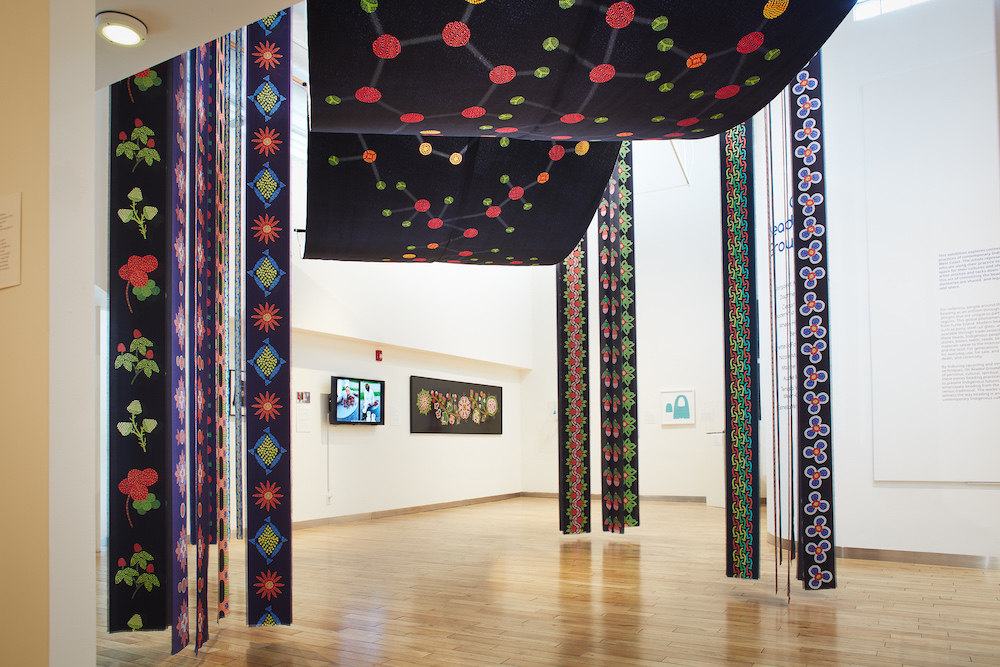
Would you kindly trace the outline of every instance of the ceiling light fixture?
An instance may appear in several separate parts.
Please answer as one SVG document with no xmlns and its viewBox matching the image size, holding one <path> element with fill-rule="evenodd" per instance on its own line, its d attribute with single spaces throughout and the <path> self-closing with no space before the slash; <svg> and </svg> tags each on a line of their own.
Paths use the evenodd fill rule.
<svg viewBox="0 0 1000 667">
<path fill-rule="evenodd" d="M 147 34 L 147 29 L 144 23 L 132 16 L 117 12 L 101 12 L 96 15 L 96 28 L 103 37 L 113 44 L 125 46 L 139 46 L 145 42 Z"/>
</svg>

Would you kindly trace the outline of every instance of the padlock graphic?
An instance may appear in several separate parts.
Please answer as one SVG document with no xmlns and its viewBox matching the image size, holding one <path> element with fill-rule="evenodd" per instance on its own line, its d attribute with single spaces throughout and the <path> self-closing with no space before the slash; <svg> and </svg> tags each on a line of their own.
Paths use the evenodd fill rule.
<svg viewBox="0 0 1000 667">
<path fill-rule="evenodd" d="M 687 397 L 682 394 L 677 397 L 674 404 L 673 417 L 675 420 L 680 419 L 690 419 L 690 409 Z"/>
</svg>

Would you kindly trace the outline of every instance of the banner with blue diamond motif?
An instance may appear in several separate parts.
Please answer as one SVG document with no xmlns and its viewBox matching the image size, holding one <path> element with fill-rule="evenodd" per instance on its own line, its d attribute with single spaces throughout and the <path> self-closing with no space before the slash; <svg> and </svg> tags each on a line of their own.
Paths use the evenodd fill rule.
<svg viewBox="0 0 1000 667">
<path fill-rule="evenodd" d="M 245 266 L 248 274 L 245 299 L 246 400 L 247 568 L 247 621 L 249 625 L 286 625 L 292 621 L 290 480 L 290 349 L 289 230 L 290 131 L 291 59 L 291 15 L 282 10 L 248 26 L 246 75 L 247 111 L 245 146 L 247 185 L 246 199 Z"/>
</svg>

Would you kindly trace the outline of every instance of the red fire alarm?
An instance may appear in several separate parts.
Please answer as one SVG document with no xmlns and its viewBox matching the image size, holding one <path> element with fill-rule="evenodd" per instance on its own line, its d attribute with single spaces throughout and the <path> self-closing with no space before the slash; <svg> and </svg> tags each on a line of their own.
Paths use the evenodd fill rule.
<svg viewBox="0 0 1000 667">
<path fill-rule="evenodd" d="M 382 351 L 380 350 L 376 350 L 375 353 L 375 360 L 379 362 L 383 361 L 382 360 Z"/>
</svg>

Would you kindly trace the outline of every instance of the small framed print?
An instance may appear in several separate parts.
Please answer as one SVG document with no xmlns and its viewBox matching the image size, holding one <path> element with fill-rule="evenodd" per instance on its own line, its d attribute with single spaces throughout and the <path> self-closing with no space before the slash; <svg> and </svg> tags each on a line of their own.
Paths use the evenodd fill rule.
<svg viewBox="0 0 1000 667">
<path fill-rule="evenodd" d="M 694 390 L 661 392 L 661 425 L 688 425 L 695 424 L 695 394 Z"/>
</svg>

